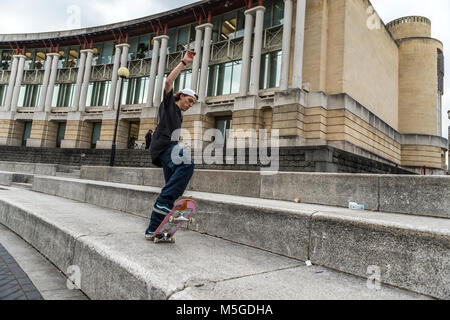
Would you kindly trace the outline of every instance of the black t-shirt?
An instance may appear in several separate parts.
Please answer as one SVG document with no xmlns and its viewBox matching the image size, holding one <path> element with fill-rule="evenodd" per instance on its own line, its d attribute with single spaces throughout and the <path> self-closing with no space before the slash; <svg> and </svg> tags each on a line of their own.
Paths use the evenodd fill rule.
<svg viewBox="0 0 450 320">
<path fill-rule="evenodd" d="M 176 141 L 171 141 L 172 134 L 175 130 L 180 129 L 182 125 L 182 116 L 180 108 L 176 104 L 172 89 L 169 93 L 165 94 L 162 102 L 159 108 L 158 115 L 158 122 L 157 127 L 151 139 L 150 152 L 153 164 L 159 167 L 162 167 L 161 160 L 160 162 L 159 157 L 169 146 L 178 144 L 178 137 L 176 137 Z"/>
</svg>

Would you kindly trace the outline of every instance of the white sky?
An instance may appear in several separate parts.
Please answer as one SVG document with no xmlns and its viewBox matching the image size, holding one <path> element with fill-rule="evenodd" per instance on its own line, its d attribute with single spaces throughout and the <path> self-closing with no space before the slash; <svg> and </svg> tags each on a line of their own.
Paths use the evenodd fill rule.
<svg viewBox="0 0 450 320">
<path fill-rule="evenodd" d="M 13 33 L 25 33 L 51 31 L 89 27 L 125 21 L 162 12 L 196 2 L 197 0 L 71 0 L 42 0 L 38 1 L 32 0 L 0 0 L 0 6 L 2 14 L 0 21 L 0 33 L 4 34 Z M 397 18 L 410 15 L 418 15 L 428 17 L 432 22 L 432 36 L 444 42 L 445 68 L 445 94 L 443 100 L 443 129 L 442 136 L 448 138 L 448 127 L 450 123 L 447 112 L 450 108 L 450 52 L 450 0 L 370 0 L 383 21 L 387 23 Z M 78 9 L 80 19 L 73 18 Z"/>
</svg>

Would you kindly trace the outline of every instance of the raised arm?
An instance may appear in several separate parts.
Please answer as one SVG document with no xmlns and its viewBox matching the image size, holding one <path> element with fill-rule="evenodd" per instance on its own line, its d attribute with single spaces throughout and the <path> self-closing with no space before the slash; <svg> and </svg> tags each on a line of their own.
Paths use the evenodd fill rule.
<svg viewBox="0 0 450 320">
<path fill-rule="evenodd" d="M 184 68 L 186 65 L 192 62 L 196 53 L 192 50 L 188 50 L 185 55 L 183 59 L 180 62 L 172 71 L 167 78 L 165 82 L 165 94 L 169 93 L 173 88 L 173 84 L 174 82 L 178 77 L 180 73 Z"/>
</svg>

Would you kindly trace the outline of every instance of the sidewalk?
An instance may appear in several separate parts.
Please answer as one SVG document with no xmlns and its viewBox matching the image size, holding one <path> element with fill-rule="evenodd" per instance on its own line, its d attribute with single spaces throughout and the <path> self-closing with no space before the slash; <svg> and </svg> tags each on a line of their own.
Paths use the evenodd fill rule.
<svg viewBox="0 0 450 320">
<path fill-rule="evenodd" d="M 1 224 L 0 225 L 0 300 L 87 300 L 88 298 L 79 290 L 69 290 L 67 287 L 67 278 L 50 262 L 37 251 L 17 235 Z"/>
</svg>

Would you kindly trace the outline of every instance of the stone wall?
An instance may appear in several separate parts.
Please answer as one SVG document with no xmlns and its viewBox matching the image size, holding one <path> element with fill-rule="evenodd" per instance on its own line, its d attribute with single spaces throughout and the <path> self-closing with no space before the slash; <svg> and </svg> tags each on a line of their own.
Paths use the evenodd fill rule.
<svg viewBox="0 0 450 320">
<path fill-rule="evenodd" d="M 394 165 L 373 160 L 328 146 L 317 146 L 313 147 L 299 147 L 279 148 L 279 171 L 306 172 L 331 172 L 393 174 L 411 174 L 411 172 Z M 0 146 L 0 161 L 40 163 L 48 163 L 75 166 L 89 165 L 108 166 L 110 157 L 110 150 L 85 149 L 70 149 L 36 148 L 16 147 Z M 153 167 L 148 150 L 117 150 L 115 161 L 116 167 Z M 255 165 L 248 164 L 249 153 L 247 148 L 245 164 L 237 164 L 238 154 L 237 150 L 234 151 L 234 164 L 213 165 L 197 164 L 195 168 L 202 169 L 233 170 L 258 170 L 262 167 L 260 163 Z"/>
</svg>

